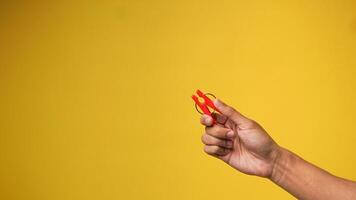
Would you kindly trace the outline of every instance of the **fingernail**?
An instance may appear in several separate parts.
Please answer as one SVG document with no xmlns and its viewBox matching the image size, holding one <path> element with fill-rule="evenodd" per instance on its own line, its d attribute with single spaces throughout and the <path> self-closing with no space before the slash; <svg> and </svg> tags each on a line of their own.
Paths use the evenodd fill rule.
<svg viewBox="0 0 356 200">
<path fill-rule="evenodd" d="M 233 138 L 234 136 L 234 132 L 233 131 L 229 131 L 227 134 L 228 139 L 229 138 Z"/>
<path fill-rule="evenodd" d="M 216 107 L 220 107 L 221 105 L 220 101 L 217 99 L 214 100 L 214 104 Z"/>
<path fill-rule="evenodd" d="M 205 123 L 210 124 L 211 122 L 211 118 L 210 117 L 206 117 L 205 119 Z"/>
<path fill-rule="evenodd" d="M 232 141 L 227 141 L 227 144 L 226 142 L 227 147 L 232 147 L 233 145 Z"/>
</svg>

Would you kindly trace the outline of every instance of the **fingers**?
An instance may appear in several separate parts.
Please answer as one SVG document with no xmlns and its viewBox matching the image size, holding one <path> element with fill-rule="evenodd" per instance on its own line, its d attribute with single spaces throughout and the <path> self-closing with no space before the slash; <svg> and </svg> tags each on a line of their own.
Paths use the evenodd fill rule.
<svg viewBox="0 0 356 200">
<path fill-rule="evenodd" d="M 225 116 L 221 114 L 215 112 L 213 113 L 212 114 L 213 118 L 215 119 L 217 123 L 224 125 L 225 125 L 226 121 L 227 123 L 228 118 Z"/>
<path fill-rule="evenodd" d="M 205 115 L 202 115 L 200 119 L 200 123 L 205 126 L 211 126 L 213 124 L 213 120 L 212 117 L 208 116 L 210 115 L 203 114 Z"/>
<path fill-rule="evenodd" d="M 207 154 L 215 156 L 222 156 L 226 155 L 232 151 L 229 149 L 224 148 L 217 146 L 210 146 L 206 145 L 204 148 L 204 150 Z"/>
<path fill-rule="evenodd" d="M 230 149 L 233 147 L 233 142 L 231 140 L 227 140 L 221 139 L 211 136 L 207 134 L 203 134 L 202 138 L 201 139 L 204 144 L 210 146 L 217 146 L 225 148 Z"/>
<path fill-rule="evenodd" d="M 231 139 L 233 138 L 235 134 L 234 133 L 231 129 L 225 128 L 222 126 L 217 125 L 213 125 L 213 118 L 207 115 L 202 115 L 201 119 L 200 117 L 200 123 L 205 126 L 206 126 L 205 128 L 206 134 L 219 138 L 224 139 Z M 216 121 L 221 122 L 221 123 L 226 121 L 227 119 L 225 116 L 221 115 L 215 113 L 214 115 L 216 116 Z"/>
<path fill-rule="evenodd" d="M 209 126 L 213 125 L 213 120 L 214 122 L 213 118 L 214 118 L 216 122 L 223 125 L 227 122 L 228 119 L 229 118 L 225 116 L 215 112 L 213 114 L 212 112 L 212 117 L 208 115 L 205 114 L 201 116 L 200 121 L 201 124 L 205 126 Z"/>
<path fill-rule="evenodd" d="M 233 108 L 222 102 L 221 100 L 216 99 L 214 100 L 214 104 L 221 112 L 221 113 L 230 119 L 237 124 L 241 124 L 248 120 L 248 119 L 241 114 Z"/>
<path fill-rule="evenodd" d="M 235 134 L 234 131 L 228 128 L 223 127 L 219 125 L 213 125 L 215 126 L 206 127 L 205 129 L 205 133 L 211 136 L 222 139 L 230 139 L 234 138 Z"/>
</svg>

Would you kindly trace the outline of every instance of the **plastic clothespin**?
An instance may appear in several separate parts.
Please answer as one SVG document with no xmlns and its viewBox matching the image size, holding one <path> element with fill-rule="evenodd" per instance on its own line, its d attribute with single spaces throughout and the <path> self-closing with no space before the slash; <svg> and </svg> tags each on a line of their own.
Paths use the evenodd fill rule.
<svg viewBox="0 0 356 200">
<path fill-rule="evenodd" d="M 215 120 L 213 116 L 212 116 L 212 112 L 210 111 L 208 107 L 212 108 L 213 110 L 218 112 L 221 113 L 215 106 L 212 100 L 208 97 L 203 92 L 198 89 L 196 92 L 197 95 L 205 101 L 203 102 L 201 102 L 198 97 L 194 94 L 193 96 L 192 94 L 192 98 L 198 106 L 203 112 L 205 114 L 211 116 L 213 119 L 213 125 L 215 122 Z"/>
</svg>

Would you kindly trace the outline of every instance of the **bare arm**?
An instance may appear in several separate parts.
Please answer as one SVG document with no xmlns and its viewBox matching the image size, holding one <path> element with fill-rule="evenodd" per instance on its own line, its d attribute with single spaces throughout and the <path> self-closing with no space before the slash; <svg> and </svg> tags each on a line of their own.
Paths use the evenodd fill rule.
<svg viewBox="0 0 356 200">
<path fill-rule="evenodd" d="M 312 199 L 319 200 L 317 199 L 329 200 L 340 199 L 347 200 L 356 199 L 356 183 L 352 181 L 347 180 L 337 177 L 318 167 L 304 160 L 290 151 L 281 148 L 279 158 L 275 163 L 272 175 L 270 179 L 275 183 L 299 199 Z"/>
<path fill-rule="evenodd" d="M 289 151 L 279 146 L 258 123 L 244 116 L 236 110 L 220 101 L 215 101 L 215 106 L 223 113 L 213 115 L 217 123 L 213 125 L 211 117 L 204 115 L 201 119 L 201 123 L 206 126 L 205 131 L 202 137 L 202 142 L 205 144 L 204 151 L 208 154 L 222 160 L 232 167 L 243 173 L 267 178 L 294 196 L 300 199 L 325 200 L 338 199 L 347 200 L 356 199 L 356 183 L 352 181 L 346 180 L 335 176 L 322 169 L 315 166 Z"/>
</svg>

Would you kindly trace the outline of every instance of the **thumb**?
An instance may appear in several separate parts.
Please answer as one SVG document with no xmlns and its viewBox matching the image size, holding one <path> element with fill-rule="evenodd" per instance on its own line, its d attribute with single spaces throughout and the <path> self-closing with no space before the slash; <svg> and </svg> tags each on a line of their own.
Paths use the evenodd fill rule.
<svg viewBox="0 0 356 200">
<path fill-rule="evenodd" d="M 216 99 L 214 101 L 214 105 L 217 107 L 220 112 L 231 120 L 238 125 L 242 125 L 244 123 L 248 121 L 248 118 L 247 118 L 237 111 L 232 107 L 226 104 L 220 100 Z"/>
</svg>

